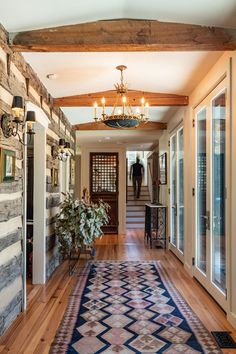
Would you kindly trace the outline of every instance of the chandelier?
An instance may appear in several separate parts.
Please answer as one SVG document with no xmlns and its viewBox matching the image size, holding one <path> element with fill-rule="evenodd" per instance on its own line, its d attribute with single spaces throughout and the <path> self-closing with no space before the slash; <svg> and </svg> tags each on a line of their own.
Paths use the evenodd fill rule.
<svg viewBox="0 0 236 354">
<path fill-rule="evenodd" d="M 101 122 L 112 128 L 131 128 L 136 127 L 142 122 L 147 122 L 149 118 L 149 105 L 147 101 L 146 103 L 144 97 L 141 98 L 140 103 L 140 107 L 132 108 L 129 102 L 129 97 L 127 96 L 128 88 L 127 84 L 124 83 L 123 72 L 128 68 L 124 65 L 120 65 L 115 68 L 120 71 L 120 83 L 115 84 L 116 93 L 116 97 L 114 106 L 113 106 L 111 114 L 108 114 L 105 112 L 106 108 L 106 101 L 105 97 L 102 98 L 101 103 L 101 108 L 102 112 L 100 117 L 98 117 L 98 104 L 96 101 L 94 104 L 94 118 L 95 122 Z"/>
</svg>

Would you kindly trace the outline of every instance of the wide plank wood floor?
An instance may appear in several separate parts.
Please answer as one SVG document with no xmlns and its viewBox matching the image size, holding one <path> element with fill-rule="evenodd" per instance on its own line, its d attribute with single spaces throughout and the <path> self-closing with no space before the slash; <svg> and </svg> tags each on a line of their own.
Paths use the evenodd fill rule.
<svg viewBox="0 0 236 354">
<path fill-rule="evenodd" d="M 65 311 L 70 293 L 76 281 L 76 276 L 68 276 L 68 265 L 65 261 L 54 273 L 46 285 L 42 286 L 38 285 L 29 288 L 28 299 L 28 307 L 26 312 L 18 316 L 18 317 L 11 327 L 0 340 L 0 353 L 33 353 L 44 354 L 48 353 L 58 327 Z M 162 264 L 167 270 L 175 285 L 192 308 L 209 330 L 224 330 L 231 331 L 236 341 L 236 332 L 228 322 L 222 310 L 199 284 L 187 274 L 182 265 L 171 252 L 158 249 L 150 249 L 143 243 L 143 230 L 128 230 L 126 235 L 104 235 L 97 243 L 96 259 L 101 260 L 161 260 Z M 236 353 L 236 350 L 222 350 L 226 354 L 231 354 Z"/>
</svg>

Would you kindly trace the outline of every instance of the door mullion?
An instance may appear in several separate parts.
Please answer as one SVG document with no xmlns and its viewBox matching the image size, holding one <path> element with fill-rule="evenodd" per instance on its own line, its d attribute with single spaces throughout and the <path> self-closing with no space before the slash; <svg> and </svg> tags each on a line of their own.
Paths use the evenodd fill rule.
<svg viewBox="0 0 236 354">
<path fill-rule="evenodd" d="M 175 135 L 176 135 L 176 247 L 178 251 L 179 249 L 179 139 L 178 130 Z"/>
<path fill-rule="evenodd" d="M 206 103 L 207 105 L 206 115 L 207 121 L 207 132 L 206 136 L 207 148 L 207 158 L 206 162 L 207 184 L 206 188 L 207 204 L 207 213 L 209 217 L 208 222 L 210 227 L 207 228 L 206 243 L 206 276 L 209 282 L 211 282 L 212 257 L 212 182 L 211 184 L 212 178 L 212 134 L 211 113 L 210 100 L 208 99 Z"/>
</svg>

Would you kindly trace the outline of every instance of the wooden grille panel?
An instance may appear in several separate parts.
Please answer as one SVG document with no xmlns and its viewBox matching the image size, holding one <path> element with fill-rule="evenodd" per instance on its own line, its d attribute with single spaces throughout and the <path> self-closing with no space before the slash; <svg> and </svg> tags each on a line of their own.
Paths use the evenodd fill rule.
<svg viewBox="0 0 236 354">
<path fill-rule="evenodd" d="M 109 225 L 104 227 L 104 233 L 118 233 L 118 153 L 107 153 L 99 152 L 97 153 L 90 153 L 90 192 L 92 201 L 96 201 L 101 199 L 106 202 L 110 205 L 110 209 L 109 213 L 110 219 Z"/>
</svg>

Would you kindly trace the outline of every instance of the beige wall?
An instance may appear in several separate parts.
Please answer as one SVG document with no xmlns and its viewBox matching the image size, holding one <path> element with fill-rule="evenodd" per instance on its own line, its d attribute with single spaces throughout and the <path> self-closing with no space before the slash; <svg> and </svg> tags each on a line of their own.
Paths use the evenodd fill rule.
<svg viewBox="0 0 236 354">
<path fill-rule="evenodd" d="M 124 234 L 126 230 L 126 153 L 125 149 L 119 148 L 113 148 L 112 146 L 108 148 L 103 148 L 94 146 L 96 147 L 90 147 L 82 148 L 81 153 L 81 193 L 84 187 L 90 190 L 90 184 L 89 186 L 90 180 L 90 152 L 115 152 L 119 153 L 119 230 L 119 234 Z"/>
</svg>

